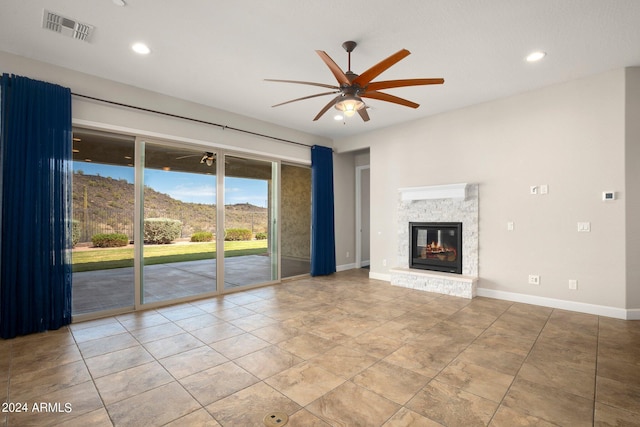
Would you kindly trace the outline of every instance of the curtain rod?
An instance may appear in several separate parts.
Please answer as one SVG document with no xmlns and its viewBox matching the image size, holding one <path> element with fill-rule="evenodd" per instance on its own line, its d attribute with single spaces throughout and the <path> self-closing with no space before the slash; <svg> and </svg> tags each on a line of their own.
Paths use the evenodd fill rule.
<svg viewBox="0 0 640 427">
<path fill-rule="evenodd" d="M 74 96 L 100 102 L 118 106 L 142 111 L 170 117 L 194 122 L 218 127 L 224 130 L 232 130 L 238 132 L 266 138 L 286 143 L 309 147 L 313 147 L 310 145 L 277 137 L 267 135 L 230 126 L 223 125 L 216 123 L 184 116 L 174 114 L 126 104 L 89 96 L 75 93 L 70 93 Z"/>
</svg>

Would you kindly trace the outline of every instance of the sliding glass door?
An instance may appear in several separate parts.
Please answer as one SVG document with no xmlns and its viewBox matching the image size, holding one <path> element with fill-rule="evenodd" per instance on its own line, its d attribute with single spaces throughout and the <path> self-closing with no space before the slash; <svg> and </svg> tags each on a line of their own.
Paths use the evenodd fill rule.
<svg viewBox="0 0 640 427">
<path fill-rule="evenodd" d="M 73 247 L 72 258 L 73 278 L 72 306 L 74 317 L 102 311 L 129 309 L 134 307 L 134 249 L 132 244 L 134 237 L 134 138 L 129 136 L 82 129 L 73 129 Z"/>
<path fill-rule="evenodd" d="M 278 280 L 278 264 L 277 193 L 278 183 L 277 176 L 278 166 L 276 162 L 226 155 L 224 167 L 225 172 L 224 185 L 225 202 L 224 209 L 224 289 L 228 290 Z"/>
<path fill-rule="evenodd" d="M 127 311 L 147 306 L 157 306 L 276 282 L 281 278 L 309 273 L 310 205 L 310 172 L 308 167 L 282 165 L 276 161 L 183 144 L 149 140 L 99 131 L 74 129 L 73 254 L 73 315 L 82 318 Z M 278 219 L 285 215 L 282 229 Z"/>
<path fill-rule="evenodd" d="M 143 241 L 143 273 L 141 303 L 146 304 L 181 299 L 216 292 L 216 155 L 212 152 L 146 142 L 144 146 L 144 159 L 143 220 L 141 225 Z"/>
</svg>

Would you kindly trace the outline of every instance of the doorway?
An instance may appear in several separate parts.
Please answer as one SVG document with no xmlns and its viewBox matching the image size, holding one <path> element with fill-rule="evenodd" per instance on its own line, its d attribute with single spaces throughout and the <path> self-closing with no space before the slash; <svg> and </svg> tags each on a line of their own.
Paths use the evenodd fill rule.
<svg viewBox="0 0 640 427">
<path fill-rule="evenodd" d="M 356 195 L 355 199 L 356 203 L 356 252 L 355 263 L 356 269 L 370 266 L 370 165 L 363 166 L 356 166 Z"/>
</svg>

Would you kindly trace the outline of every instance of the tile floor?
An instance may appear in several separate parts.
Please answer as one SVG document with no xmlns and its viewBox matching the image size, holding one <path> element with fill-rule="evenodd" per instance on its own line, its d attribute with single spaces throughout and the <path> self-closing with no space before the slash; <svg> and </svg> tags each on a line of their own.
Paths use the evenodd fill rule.
<svg viewBox="0 0 640 427">
<path fill-rule="evenodd" d="M 273 286 L 164 308 L 76 324 L 60 330 L 0 342 L 0 402 L 11 401 L 0 414 L 0 426 L 51 425 L 78 426 L 263 426 L 263 417 L 272 410 L 289 414 L 288 426 L 519 426 L 532 425 L 589 426 L 640 425 L 640 321 L 626 321 L 485 298 L 468 300 L 410 290 L 367 278 L 367 271 L 352 270 L 325 277 L 300 279 Z"/>
</svg>

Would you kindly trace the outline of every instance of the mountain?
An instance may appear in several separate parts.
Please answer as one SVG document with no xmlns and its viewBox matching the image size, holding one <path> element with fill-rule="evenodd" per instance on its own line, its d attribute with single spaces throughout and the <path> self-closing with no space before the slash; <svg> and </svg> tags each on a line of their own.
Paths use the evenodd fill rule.
<svg viewBox="0 0 640 427">
<path fill-rule="evenodd" d="M 133 240 L 134 206 L 134 185 L 123 179 L 116 179 L 94 175 L 86 175 L 77 171 L 73 176 L 73 218 L 81 222 L 83 234 L 80 241 L 90 241 L 93 234 L 118 232 L 126 234 Z M 163 193 L 158 192 L 149 187 L 145 187 L 144 194 L 145 218 L 159 217 L 177 219 L 183 222 L 182 238 L 189 238 L 194 231 L 216 231 L 216 205 L 183 202 Z M 247 228 L 255 233 L 267 231 L 268 209 L 246 203 L 225 206 L 225 228 Z"/>
</svg>

